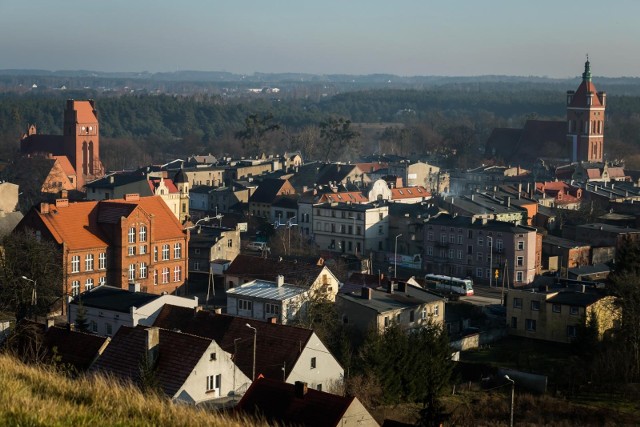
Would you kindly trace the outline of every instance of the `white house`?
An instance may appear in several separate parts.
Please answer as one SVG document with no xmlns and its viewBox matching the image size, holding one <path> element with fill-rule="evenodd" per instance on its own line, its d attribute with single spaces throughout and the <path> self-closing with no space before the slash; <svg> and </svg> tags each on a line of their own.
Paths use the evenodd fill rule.
<svg viewBox="0 0 640 427">
<path fill-rule="evenodd" d="M 92 289 L 79 295 L 70 301 L 68 307 L 68 321 L 71 325 L 76 322 L 80 305 L 84 307 L 85 315 L 90 331 L 97 334 L 107 336 L 113 336 L 121 326 L 135 327 L 139 324 L 146 326 L 152 325 L 157 315 L 165 304 L 170 304 L 181 307 L 194 308 L 198 306 L 198 297 L 186 298 L 173 295 L 158 295 L 132 291 L 104 285 Z"/>
</svg>

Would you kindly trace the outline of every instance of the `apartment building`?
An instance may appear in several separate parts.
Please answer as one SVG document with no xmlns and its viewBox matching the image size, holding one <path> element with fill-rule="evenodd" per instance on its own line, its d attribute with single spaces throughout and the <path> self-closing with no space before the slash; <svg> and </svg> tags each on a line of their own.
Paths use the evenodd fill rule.
<svg viewBox="0 0 640 427">
<path fill-rule="evenodd" d="M 533 281 L 537 270 L 540 266 L 542 240 L 538 238 L 535 228 L 505 222 L 477 219 L 443 214 L 428 220 L 424 228 L 425 235 L 424 240 L 425 251 L 423 256 L 425 269 L 429 273 L 449 275 L 456 277 L 471 277 L 474 281 L 489 282 L 490 278 L 501 283 L 505 270 L 507 274 L 505 278 L 513 286 L 522 286 Z M 498 270 L 499 278 L 495 278 L 495 270 Z"/>
</svg>

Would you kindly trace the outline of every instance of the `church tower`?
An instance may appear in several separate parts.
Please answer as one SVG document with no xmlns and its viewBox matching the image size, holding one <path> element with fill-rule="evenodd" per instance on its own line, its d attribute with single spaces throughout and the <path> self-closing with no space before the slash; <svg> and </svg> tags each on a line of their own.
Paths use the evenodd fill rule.
<svg viewBox="0 0 640 427">
<path fill-rule="evenodd" d="M 591 80 L 590 62 L 587 57 L 581 83 L 576 91 L 567 91 L 567 137 L 571 151 L 570 157 L 572 162 L 596 162 L 600 163 L 604 161 L 603 150 L 603 135 L 605 118 L 606 92 L 597 92 L 595 87 Z"/>
<path fill-rule="evenodd" d="M 104 172 L 99 155 L 99 125 L 93 100 L 81 101 L 67 100 L 64 116 L 64 133 L 63 137 L 64 153 L 68 158 L 77 173 L 77 189 L 81 191 L 86 182 L 102 177 Z"/>
<path fill-rule="evenodd" d="M 179 220 L 182 222 L 186 221 L 189 217 L 189 182 L 187 174 L 184 171 L 182 165 L 180 169 L 176 174 L 173 179 L 173 181 L 179 191 L 180 198 L 179 207 Z"/>
</svg>

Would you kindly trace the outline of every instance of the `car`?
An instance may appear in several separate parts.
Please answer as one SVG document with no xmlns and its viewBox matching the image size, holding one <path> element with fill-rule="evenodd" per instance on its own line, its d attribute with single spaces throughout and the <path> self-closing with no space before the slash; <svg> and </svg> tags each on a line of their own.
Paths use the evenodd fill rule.
<svg viewBox="0 0 640 427">
<path fill-rule="evenodd" d="M 268 252 L 269 248 L 265 242 L 259 242 L 255 241 L 247 244 L 247 248 L 248 250 L 257 251 L 261 252 L 267 250 Z"/>
</svg>

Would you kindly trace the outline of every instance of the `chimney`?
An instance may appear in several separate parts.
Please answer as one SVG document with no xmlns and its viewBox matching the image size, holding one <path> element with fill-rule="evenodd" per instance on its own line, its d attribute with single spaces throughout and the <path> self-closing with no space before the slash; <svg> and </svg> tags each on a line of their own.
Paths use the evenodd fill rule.
<svg viewBox="0 0 640 427">
<path fill-rule="evenodd" d="M 222 308 L 218 307 L 219 308 L 214 308 L 214 314 L 222 314 Z"/>
<path fill-rule="evenodd" d="M 130 193 L 124 195 L 124 200 L 127 201 L 137 201 L 141 198 L 140 197 L 138 193 Z"/>
<path fill-rule="evenodd" d="M 51 318 L 47 318 L 46 321 L 46 330 L 48 330 L 54 326 L 55 324 L 55 319 Z"/>
<path fill-rule="evenodd" d="M 146 351 L 146 361 L 149 367 L 153 367 L 158 357 L 159 347 L 159 327 L 151 327 L 146 330 L 147 334 L 147 338 L 146 343 L 147 344 Z"/>
<path fill-rule="evenodd" d="M 133 293 L 140 292 L 140 283 L 138 282 L 129 282 L 129 292 L 135 292 Z"/>
<path fill-rule="evenodd" d="M 398 292 L 403 293 L 407 293 L 407 287 L 408 287 L 406 282 L 398 282 Z"/>
<path fill-rule="evenodd" d="M 277 317 L 270 317 L 267 319 L 267 323 L 276 324 L 277 324 Z"/>
<path fill-rule="evenodd" d="M 391 280 L 388 281 L 388 286 L 387 291 L 389 294 L 393 294 L 394 292 L 394 282 Z"/>
<path fill-rule="evenodd" d="M 361 297 L 364 299 L 371 300 L 372 296 L 372 289 L 368 287 L 364 286 L 361 289 Z"/>
<path fill-rule="evenodd" d="M 110 176 L 109 177 L 109 183 L 112 184 L 114 183 L 114 176 L 112 175 Z"/>
<path fill-rule="evenodd" d="M 65 189 L 61 190 L 61 191 L 60 195 L 62 199 L 67 199 L 68 197 L 68 190 L 64 190 Z"/>
<path fill-rule="evenodd" d="M 63 199 L 56 199 L 55 202 L 55 206 L 58 208 L 64 207 L 68 207 L 69 205 L 69 200 L 65 198 L 61 198 Z"/>
<path fill-rule="evenodd" d="M 278 275 L 277 278 L 277 287 L 282 287 L 284 284 L 284 276 L 282 275 Z"/>
<path fill-rule="evenodd" d="M 295 397 L 300 398 L 305 398 L 303 397 L 307 394 L 308 388 L 307 383 L 305 382 L 300 381 L 296 381 L 294 385 L 295 391 Z"/>
<path fill-rule="evenodd" d="M 40 205 L 40 213 L 43 214 L 47 214 L 50 212 L 49 209 L 49 204 L 46 202 L 42 202 Z"/>
<path fill-rule="evenodd" d="M 511 205 L 511 198 L 512 197 L 508 196 L 506 202 L 507 202 L 506 205 L 508 207 L 512 206 Z"/>
</svg>

